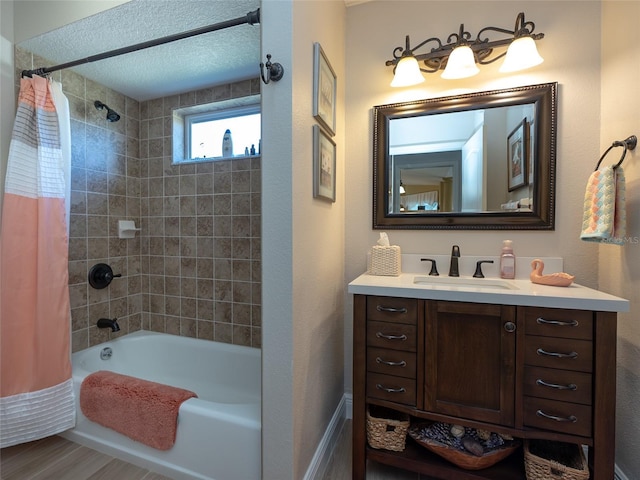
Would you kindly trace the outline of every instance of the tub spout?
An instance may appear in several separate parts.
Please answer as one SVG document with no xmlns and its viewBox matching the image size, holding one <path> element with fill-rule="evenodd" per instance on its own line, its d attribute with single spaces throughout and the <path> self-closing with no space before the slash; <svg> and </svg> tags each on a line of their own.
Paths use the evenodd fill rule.
<svg viewBox="0 0 640 480">
<path fill-rule="evenodd" d="M 117 318 L 112 319 L 104 318 L 100 318 L 97 323 L 97 327 L 100 328 L 111 328 L 111 332 L 116 332 L 120 330 L 120 328 L 117 322 Z"/>
</svg>

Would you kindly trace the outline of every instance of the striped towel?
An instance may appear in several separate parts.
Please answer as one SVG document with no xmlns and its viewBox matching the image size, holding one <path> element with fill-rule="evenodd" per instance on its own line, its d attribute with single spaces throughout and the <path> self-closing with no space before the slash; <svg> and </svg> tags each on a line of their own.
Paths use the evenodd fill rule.
<svg viewBox="0 0 640 480">
<path fill-rule="evenodd" d="M 619 245 L 623 245 L 626 232 L 625 191 L 625 179 L 622 166 L 615 168 L 608 166 L 592 173 L 587 184 L 584 200 L 584 208 L 582 230 L 580 238 L 585 241 L 608 243 Z"/>
</svg>

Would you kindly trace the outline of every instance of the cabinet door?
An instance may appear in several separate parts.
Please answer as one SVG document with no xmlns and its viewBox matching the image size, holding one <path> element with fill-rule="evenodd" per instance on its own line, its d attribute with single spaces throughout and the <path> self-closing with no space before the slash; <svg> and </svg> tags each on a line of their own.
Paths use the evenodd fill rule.
<svg viewBox="0 0 640 480">
<path fill-rule="evenodd" d="M 514 426 L 515 349 L 516 341 L 515 328 L 516 324 L 515 307 L 498 305 L 439 301 L 428 301 L 426 305 L 425 376 L 424 392 L 425 410 L 438 413 L 508 426 Z"/>
</svg>

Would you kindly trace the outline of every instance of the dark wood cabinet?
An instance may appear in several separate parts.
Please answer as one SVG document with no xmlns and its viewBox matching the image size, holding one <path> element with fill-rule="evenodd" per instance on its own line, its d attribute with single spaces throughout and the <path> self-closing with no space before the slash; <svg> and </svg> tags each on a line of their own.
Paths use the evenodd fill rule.
<svg viewBox="0 0 640 480">
<path fill-rule="evenodd" d="M 353 480 L 364 480 L 367 459 L 417 472 L 441 480 L 499 479 L 525 480 L 522 456 L 517 454 L 491 468 L 477 471 L 463 470 L 432 454 L 409 439 L 403 453 L 369 448 L 366 439 L 366 413 L 368 405 L 380 405 L 407 414 L 417 421 L 428 420 L 449 422 L 509 434 L 515 437 L 557 440 L 588 446 L 591 480 L 611 480 L 614 471 L 615 415 L 615 379 L 616 313 L 605 312 L 360 295 L 354 295 Z"/>
<path fill-rule="evenodd" d="M 514 425 L 514 401 L 516 328 L 515 307 L 495 305 L 436 301 L 428 301 L 426 305 L 425 373 L 424 384 L 424 410 L 474 420 L 510 426 Z"/>
</svg>

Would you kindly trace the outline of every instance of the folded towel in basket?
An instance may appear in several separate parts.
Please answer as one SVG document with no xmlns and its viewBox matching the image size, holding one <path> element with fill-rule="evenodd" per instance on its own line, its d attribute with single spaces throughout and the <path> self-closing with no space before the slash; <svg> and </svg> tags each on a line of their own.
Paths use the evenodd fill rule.
<svg viewBox="0 0 640 480">
<path fill-rule="evenodd" d="M 588 181 L 585 193 L 582 229 L 580 239 L 587 241 L 607 243 L 620 245 L 624 244 L 624 237 L 626 233 L 625 188 L 625 179 L 622 166 L 615 168 L 607 166 L 592 173 Z"/>
<path fill-rule="evenodd" d="M 185 400 L 197 396 L 194 392 L 108 371 L 98 371 L 87 376 L 82 383 L 80 393 L 80 404 L 83 414 L 89 419 L 101 425 L 112 429 L 137 441 L 160 450 L 168 450 L 174 445 L 177 431 L 178 413 L 180 406 Z"/>
</svg>

